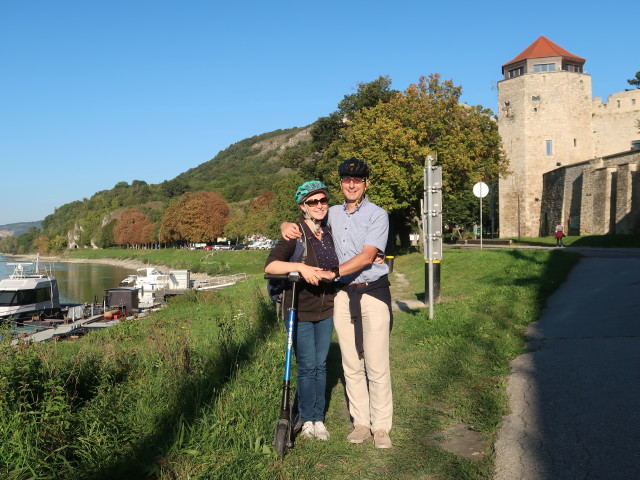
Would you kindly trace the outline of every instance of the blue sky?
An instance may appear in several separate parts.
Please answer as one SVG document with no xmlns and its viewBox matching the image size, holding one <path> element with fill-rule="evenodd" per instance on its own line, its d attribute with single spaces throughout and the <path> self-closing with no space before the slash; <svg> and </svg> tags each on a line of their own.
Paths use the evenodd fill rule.
<svg viewBox="0 0 640 480">
<path fill-rule="evenodd" d="M 542 34 L 576 55 L 586 58 L 585 71 L 592 75 L 593 95 L 604 98 L 629 86 L 626 81 L 640 70 L 636 13 L 633 3 L 613 1 L 598 4 L 597 10 L 584 1 L 491 2 L 359 1 L 294 2 L 273 0 L 236 2 L 143 0 L 55 1 L 4 0 L 0 5 L 0 224 L 40 220 L 60 206 L 110 188 L 120 181 L 142 180 L 157 184 L 214 157 L 219 151 L 244 138 L 281 128 L 304 126 L 335 110 L 343 96 L 354 92 L 358 83 L 370 81 L 381 75 L 391 76 L 393 88 L 403 90 L 422 75 L 437 73 L 463 87 L 463 102 L 496 109 L 497 83 L 501 77 L 501 65 L 517 55 Z"/>
</svg>

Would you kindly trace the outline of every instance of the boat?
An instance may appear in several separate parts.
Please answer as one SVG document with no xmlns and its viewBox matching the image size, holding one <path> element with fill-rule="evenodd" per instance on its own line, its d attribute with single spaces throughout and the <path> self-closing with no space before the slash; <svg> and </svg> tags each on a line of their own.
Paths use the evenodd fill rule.
<svg viewBox="0 0 640 480">
<path fill-rule="evenodd" d="M 149 267 L 136 270 L 145 274 L 133 274 L 120 281 L 120 289 L 110 289 L 111 292 L 123 289 L 135 289 L 138 293 L 138 308 L 145 309 L 156 307 L 165 303 L 166 299 L 191 290 L 202 291 L 220 289 L 234 284 L 247 278 L 246 273 L 215 277 L 205 280 L 192 280 L 189 269 L 174 270 L 164 273 L 153 267 Z"/>
<path fill-rule="evenodd" d="M 62 315 L 59 297 L 58 283 L 55 277 L 48 272 L 40 272 L 39 255 L 37 255 L 34 263 L 7 263 L 15 268 L 8 278 L 0 280 L 0 320 L 8 320 L 14 322 L 20 322 L 38 317 L 57 317 Z"/>
<path fill-rule="evenodd" d="M 137 270 L 139 272 L 144 272 L 144 275 L 130 275 L 120 282 L 120 287 L 137 289 L 138 295 L 138 306 L 140 309 L 149 308 L 162 304 L 166 295 L 173 295 L 179 293 L 183 293 L 191 288 L 190 271 L 185 269 L 183 270 L 170 270 L 169 273 L 164 273 L 153 267 L 142 268 Z"/>
</svg>

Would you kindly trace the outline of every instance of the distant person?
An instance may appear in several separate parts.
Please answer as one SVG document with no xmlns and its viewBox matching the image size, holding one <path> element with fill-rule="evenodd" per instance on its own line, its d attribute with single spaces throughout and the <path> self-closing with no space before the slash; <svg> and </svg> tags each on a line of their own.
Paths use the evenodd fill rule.
<svg viewBox="0 0 640 480">
<path fill-rule="evenodd" d="M 264 272 L 272 274 L 284 274 L 298 270 L 305 280 L 298 286 L 297 321 L 295 325 L 293 344 L 297 363 L 297 408 L 302 421 L 302 435 L 306 438 L 315 438 L 321 440 L 328 440 L 330 435 L 324 423 L 326 379 L 326 361 L 329 350 L 333 328 L 333 312 L 334 300 L 337 290 L 337 282 L 320 282 L 329 272 L 336 270 L 339 264 L 331 231 L 326 222 L 328 210 L 328 188 L 320 181 L 309 181 L 302 184 L 297 190 L 295 199 L 301 210 L 299 223 L 293 225 L 303 229 L 306 246 L 306 257 L 291 261 L 296 249 L 297 239 L 281 239 L 271 251 L 266 261 Z M 291 304 L 291 288 L 284 293 L 283 306 Z"/>
<path fill-rule="evenodd" d="M 462 240 L 462 235 L 460 226 L 456 224 L 453 229 L 452 236 L 452 240 L 454 243 L 458 241 L 458 240 Z"/>
<path fill-rule="evenodd" d="M 559 224 L 555 226 L 555 232 L 556 246 L 560 247 L 564 247 L 563 243 L 563 239 L 565 236 L 563 229 L 563 225 Z"/>
</svg>

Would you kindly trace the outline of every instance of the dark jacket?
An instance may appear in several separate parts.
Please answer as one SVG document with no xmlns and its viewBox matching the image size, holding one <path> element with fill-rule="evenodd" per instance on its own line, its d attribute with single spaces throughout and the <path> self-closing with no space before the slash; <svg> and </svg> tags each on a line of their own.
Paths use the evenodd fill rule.
<svg viewBox="0 0 640 480">
<path fill-rule="evenodd" d="M 337 290 L 336 282 L 322 282 L 317 286 L 311 285 L 303 281 L 297 283 L 297 316 L 299 321 L 320 321 L 333 315 L 333 303 Z M 271 251 L 266 261 L 265 266 L 276 260 L 288 262 L 295 251 L 296 240 L 286 240 L 281 238 Z M 305 264 L 312 266 L 319 266 L 313 247 L 311 239 L 312 233 L 304 221 L 300 222 L 303 228 L 307 245 L 307 255 Z M 291 288 L 284 291 L 283 307 L 286 311 L 291 305 Z M 332 237 L 329 226 L 323 226 L 323 234 Z"/>
</svg>

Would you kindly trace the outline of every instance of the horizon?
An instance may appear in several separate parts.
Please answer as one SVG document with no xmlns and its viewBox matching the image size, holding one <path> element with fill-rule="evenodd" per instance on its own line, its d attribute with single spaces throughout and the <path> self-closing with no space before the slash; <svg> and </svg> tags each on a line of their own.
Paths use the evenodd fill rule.
<svg viewBox="0 0 640 480">
<path fill-rule="evenodd" d="M 554 15 L 533 15 L 527 5 L 486 6 L 464 1 L 453 17 L 449 5 L 427 5 L 413 0 L 395 4 L 393 9 L 383 2 L 329 2 L 318 6 L 279 2 L 270 5 L 251 1 L 240 5 L 217 5 L 201 0 L 178 6 L 170 2 L 145 0 L 132 4 L 119 0 L 104 4 L 88 4 L 76 0 L 53 3 L 40 0 L 26 4 L 5 4 L 0 7 L 0 39 L 5 46 L 0 123 L 0 156 L 3 160 L 3 186 L 0 192 L 0 225 L 41 221 L 61 205 L 89 197 L 122 181 L 142 180 L 152 185 L 168 180 L 215 157 L 219 152 L 243 139 L 280 129 L 304 127 L 333 112 L 344 96 L 355 92 L 358 84 L 388 75 L 392 81 L 391 88 L 402 91 L 425 75 L 437 73 L 463 87 L 462 103 L 485 106 L 496 114 L 497 84 L 502 78 L 501 67 L 542 35 L 577 56 L 586 58 L 585 73 L 592 75 L 592 97 L 606 98 L 630 87 L 627 82 L 640 68 L 635 42 L 635 16 L 622 14 L 607 22 L 595 15 L 579 22 L 568 21 L 585 8 L 582 3 L 537 2 L 535 12 L 550 12 Z M 19 200 L 20 210 L 9 208 Z"/>
</svg>

